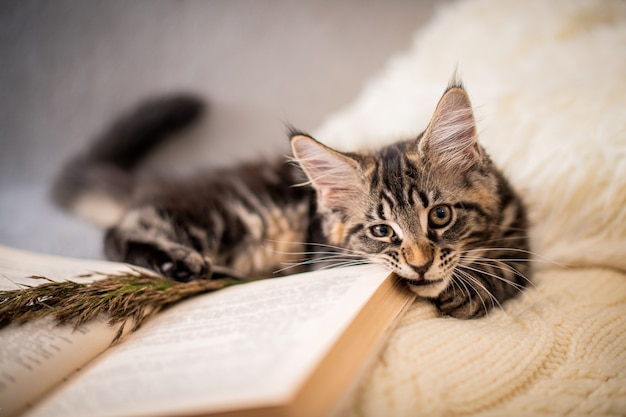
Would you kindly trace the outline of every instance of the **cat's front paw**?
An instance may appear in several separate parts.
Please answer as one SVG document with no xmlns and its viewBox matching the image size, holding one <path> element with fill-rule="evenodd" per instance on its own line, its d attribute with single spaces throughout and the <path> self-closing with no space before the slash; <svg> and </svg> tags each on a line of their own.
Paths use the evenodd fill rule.
<svg viewBox="0 0 626 417">
<path fill-rule="evenodd" d="M 212 277 L 213 270 L 210 260 L 192 248 L 171 242 L 157 244 L 150 242 L 124 241 L 116 240 L 116 234 L 108 233 L 106 244 L 107 255 L 110 259 L 129 263 L 153 270 L 170 279 L 181 282 L 186 282 L 199 279 L 208 279 Z"/>
<path fill-rule="evenodd" d="M 165 251 L 162 250 L 155 254 L 154 267 L 158 272 L 170 279 L 181 282 L 186 282 L 199 279 L 210 279 L 212 274 L 212 270 L 210 261 L 194 250 L 183 247 L 178 248 Z"/>
<path fill-rule="evenodd" d="M 463 288 L 463 290 L 450 286 L 440 294 L 437 298 L 433 300 L 436 306 L 442 315 L 460 319 L 473 319 L 485 316 L 493 307 L 491 300 L 483 300 L 482 295 L 469 288 Z"/>
</svg>

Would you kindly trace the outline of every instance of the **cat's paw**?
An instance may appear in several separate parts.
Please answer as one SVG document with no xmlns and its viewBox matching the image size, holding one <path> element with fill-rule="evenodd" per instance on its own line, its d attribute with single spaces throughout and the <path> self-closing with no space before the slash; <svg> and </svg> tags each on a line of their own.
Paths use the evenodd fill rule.
<svg viewBox="0 0 626 417">
<path fill-rule="evenodd" d="M 210 279 L 213 272 L 211 263 L 209 259 L 204 257 L 198 252 L 192 248 L 174 243 L 160 244 L 141 242 L 136 242 L 130 241 L 116 247 L 110 244 L 106 247 L 109 249 L 108 254 L 111 259 L 127 262 L 153 270 L 170 279 L 181 282 L 186 282 L 199 279 Z M 117 250 L 119 246 L 124 250 Z M 112 249 L 116 249 L 115 253 Z"/>
<path fill-rule="evenodd" d="M 181 282 L 186 282 L 199 279 L 210 279 L 212 274 L 212 270 L 210 261 L 195 250 L 180 246 L 166 251 L 162 250 L 155 254 L 153 264 L 155 269 L 160 273 L 170 279 Z"/>
<path fill-rule="evenodd" d="M 469 289 L 462 291 L 451 286 L 442 292 L 433 302 L 442 315 L 459 319 L 473 319 L 485 316 L 493 307 L 488 301 L 484 301 L 479 294 Z"/>
</svg>

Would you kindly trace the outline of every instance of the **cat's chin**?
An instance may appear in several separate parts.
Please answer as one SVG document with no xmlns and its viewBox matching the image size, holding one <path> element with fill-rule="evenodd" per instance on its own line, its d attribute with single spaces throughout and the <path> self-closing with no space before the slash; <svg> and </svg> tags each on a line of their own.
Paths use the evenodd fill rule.
<svg viewBox="0 0 626 417">
<path fill-rule="evenodd" d="M 415 279 L 401 278 L 406 283 L 410 290 L 414 292 L 418 295 L 422 297 L 429 298 L 435 298 L 448 286 L 447 280 L 443 278 L 434 280 L 422 279 L 417 280 Z"/>
</svg>

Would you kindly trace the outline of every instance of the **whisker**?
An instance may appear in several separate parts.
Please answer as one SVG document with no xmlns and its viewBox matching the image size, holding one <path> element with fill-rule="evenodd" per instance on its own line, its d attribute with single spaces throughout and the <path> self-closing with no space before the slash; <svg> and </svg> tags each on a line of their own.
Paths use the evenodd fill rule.
<svg viewBox="0 0 626 417">
<path fill-rule="evenodd" d="M 451 284 L 453 291 L 453 296 L 456 297 L 456 288 L 459 288 L 460 291 L 463 292 L 463 290 L 460 286 L 459 283 L 456 282 L 457 279 L 459 279 L 456 275 L 456 271 L 454 270 L 453 269 L 452 274 Z"/>
<path fill-rule="evenodd" d="M 269 239 L 265 239 L 266 242 L 278 243 L 294 245 L 300 245 L 317 247 L 317 246 L 325 248 L 334 249 L 341 252 L 359 253 L 359 251 L 343 247 L 325 243 L 310 242 L 294 241 L 288 241 Z"/>
<path fill-rule="evenodd" d="M 484 310 L 486 314 L 490 311 L 489 310 L 486 305 L 485 300 L 479 291 L 475 288 L 473 284 L 481 284 L 478 282 L 472 277 L 468 274 L 464 274 L 461 270 L 460 272 L 466 276 L 463 278 L 468 283 L 470 287 L 474 289 L 476 295 L 478 295 Z M 482 286 L 483 288 L 492 299 L 492 300 L 491 304 L 493 308 L 495 305 L 493 301 L 493 298 L 489 292 Z"/>
<path fill-rule="evenodd" d="M 506 230 L 517 231 L 521 231 L 525 232 L 529 231 L 525 228 L 519 228 L 508 226 L 510 227 L 506 227 Z"/>
<path fill-rule="evenodd" d="M 284 262 L 281 264 L 286 265 L 286 266 L 275 271 L 273 272 L 276 273 L 280 273 L 285 271 L 291 269 L 298 267 L 307 266 L 319 263 L 323 263 L 328 262 L 328 260 L 318 259 L 313 258 L 311 259 L 305 259 L 301 261 L 288 263 Z"/>
<path fill-rule="evenodd" d="M 365 260 L 360 262 L 356 261 L 350 261 L 340 262 L 336 264 L 330 264 L 319 269 L 321 270 L 325 270 L 343 267 L 355 266 L 366 265 L 371 264 Z"/>
<path fill-rule="evenodd" d="M 352 253 L 343 253 L 327 251 L 317 252 L 319 251 L 301 251 L 297 252 L 285 251 L 280 251 L 276 250 L 272 252 L 277 254 L 290 255 L 313 256 L 323 255 L 334 256 L 360 257 L 366 256 L 364 254 Z"/>
<path fill-rule="evenodd" d="M 280 273 L 293 268 L 304 266 L 308 266 L 323 263 L 335 262 L 330 265 L 340 265 L 338 264 L 346 265 L 350 264 L 359 265 L 371 262 L 366 258 L 358 258 L 348 259 L 341 257 L 339 253 L 337 257 L 324 257 L 307 259 L 297 262 L 289 263 L 284 267 L 273 272 L 276 273 Z M 325 269 L 325 267 L 319 269 Z"/>
<path fill-rule="evenodd" d="M 340 262 L 353 262 L 356 264 L 364 264 L 367 254 L 360 251 L 324 243 L 289 241 L 266 239 L 265 242 L 283 244 L 297 246 L 316 246 L 322 248 L 330 249 L 332 250 L 291 251 L 285 250 L 271 249 L 273 253 L 284 255 L 291 255 L 304 258 L 296 262 L 290 263 L 285 266 L 274 271 L 275 274 L 279 274 L 294 268 L 301 267 L 309 267 L 316 264 L 332 262 L 336 264 Z"/>
<path fill-rule="evenodd" d="M 553 261 L 536 259 L 526 258 L 487 258 L 479 256 L 470 256 L 460 255 L 460 259 L 469 260 L 488 260 L 492 261 L 511 262 L 527 262 L 546 263 L 550 264 L 554 263 Z"/>
<path fill-rule="evenodd" d="M 536 285 L 526 276 L 522 272 L 500 259 L 477 257 L 467 257 L 461 256 L 460 260 L 464 261 L 468 261 L 472 264 L 495 267 L 499 269 L 508 271 L 516 275 L 526 281 L 527 283 L 536 288 Z M 526 261 L 530 262 L 532 260 L 524 259 L 508 259 L 508 261 L 513 262 L 522 262 Z"/>
<path fill-rule="evenodd" d="M 458 285 L 455 281 L 455 279 L 452 279 L 451 282 L 452 289 L 453 293 L 453 297 L 456 298 L 456 290 L 458 286 Z M 454 273 L 453 271 L 453 275 L 454 277 Z"/>
<path fill-rule="evenodd" d="M 317 253 L 315 257 L 321 259 L 326 259 L 330 260 L 338 258 L 353 259 L 368 259 L 366 258 L 368 257 L 363 254 L 344 254 L 338 253 L 334 254 L 328 254 L 324 256 L 317 256 Z"/>
<path fill-rule="evenodd" d="M 524 249 L 519 248 L 507 247 L 483 247 L 479 248 L 475 248 L 467 249 L 462 250 L 462 252 L 466 252 L 487 251 L 492 251 L 496 250 L 505 251 L 512 251 L 524 253 L 538 256 L 542 256 L 540 254 Z"/>
<path fill-rule="evenodd" d="M 467 265 L 458 264 L 457 267 L 469 270 L 476 272 L 480 274 L 484 274 L 499 280 L 515 288 L 519 291 L 525 290 L 524 289 L 524 287 L 519 284 L 518 284 L 503 277 L 488 272 L 477 268 L 473 268 Z"/>
<path fill-rule="evenodd" d="M 492 304 L 493 308 L 497 304 L 500 309 L 503 310 L 501 303 L 497 299 L 484 285 L 481 281 L 466 271 L 460 271 L 465 277 L 481 287 L 486 293 L 490 297 Z M 488 312 L 482 296 L 479 291 L 476 291 L 480 298 L 486 313 Z"/>
<path fill-rule="evenodd" d="M 462 290 L 460 285 L 462 285 L 468 298 L 468 303 L 471 307 L 472 301 L 472 297 L 470 289 L 469 290 L 468 285 L 474 289 L 475 290 L 471 283 L 467 282 L 465 278 L 461 275 L 463 271 L 457 270 L 453 271 L 453 276 L 459 285 L 459 288 L 462 292 Z M 481 297 L 481 301 L 482 303 L 482 299 Z M 483 304 L 484 306 L 484 301 Z"/>
<path fill-rule="evenodd" d="M 495 267 L 499 269 L 508 271 L 525 280 L 527 283 L 536 288 L 535 284 L 531 280 L 518 270 L 511 265 L 505 263 L 498 260 L 488 260 L 494 263 L 492 263 L 475 260 L 472 264 Z M 523 288 L 520 284 L 515 284 L 520 286 Z M 505 279 L 504 276 L 500 278 Z"/>
<path fill-rule="evenodd" d="M 483 239 L 476 239 L 468 240 L 464 243 L 467 245 L 474 244 L 484 245 L 488 243 L 492 243 L 508 241 L 514 240 L 525 239 L 527 239 L 531 237 L 527 235 L 517 235 L 515 236 L 503 237 L 485 240 Z"/>
<path fill-rule="evenodd" d="M 536 260 L 528 258 L 499 258 L 501 257 L 496 258 L 481 256 L 476 256 L 460 255 L 458 259 L 472 262 L 477 260 L 480 261 L 489 261 L 503 263 L 507 262 L 518 263 L 522 263 L 526 262 L 528 263 L 535 262 L 539 263 L 540 262 L 547 262 L 549 261 Z"/>
<path fill-rule="evenodd" d="M 567 267 L 567 265 L 558 262 L 554 260 L 535 252 L 519 248 L 503 247 L 486 247 L 482 248 L 477 248 L 460 250 L 459 252 L 463 254 L 471 252 L 494 251 L 499 251 L 508 252 L 506 251 L 528 254 L 534 257 L 539 258 L 544 261 L 562 267 Z"/>
</svg>

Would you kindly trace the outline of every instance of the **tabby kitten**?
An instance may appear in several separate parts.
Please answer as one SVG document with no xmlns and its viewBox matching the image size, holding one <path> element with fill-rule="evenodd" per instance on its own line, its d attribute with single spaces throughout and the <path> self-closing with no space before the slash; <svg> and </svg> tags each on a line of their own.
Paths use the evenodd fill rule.
<svg viewBox="0 0 626 417">
<path fill-rule="evenodd" d="M 61 205 L 106 225 L 105 252 L 108 258 L 151 268 L 176 281 L 207 279 L 222 273 L 248 277 L 268 277 L 294 263 L 304 268 L 323 261 L 337 264 L 378 263 L 399 275 L 416 294 L 431 300 L 444 315 L 465 319 L 483 316 L 493 307 L 516 295 L 529 281 L 527 223 L 523 203 L 477 141 L 476 126 L 469 98 L 459 82 L 451 84 L 443 95 L 428 126 L 417 138 L 401 141 L 371 152 L 340 153 L 301 132 L 291 131 L 292 161 L 252 164 L 200 175 L 183 181 L 141 180 L 131 174 L 140 160 L 154 145 L 198 118 L 203 106 L 196 98 L 181 96 L 147 102 L 109 129 L 88 152 L 69 164 L 57 181 L 54 196 Z"/>
</svg>

